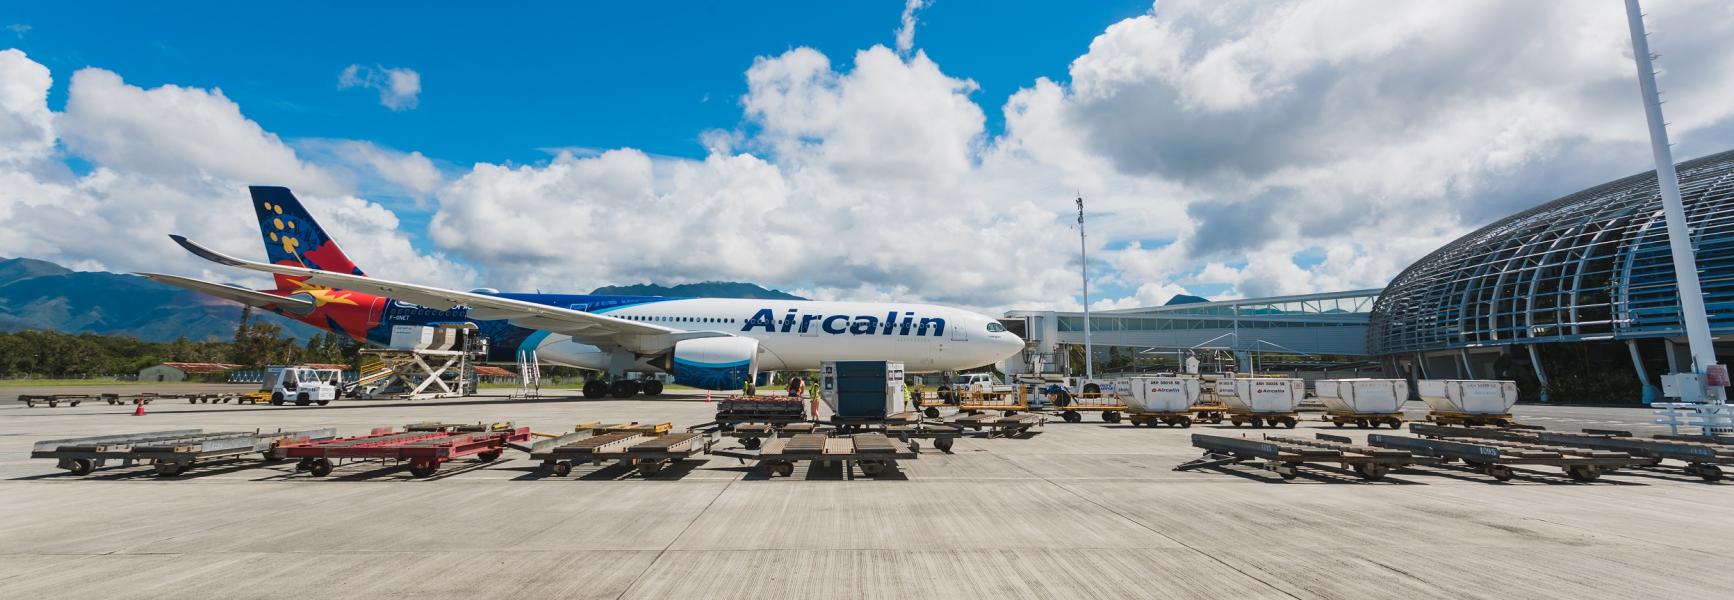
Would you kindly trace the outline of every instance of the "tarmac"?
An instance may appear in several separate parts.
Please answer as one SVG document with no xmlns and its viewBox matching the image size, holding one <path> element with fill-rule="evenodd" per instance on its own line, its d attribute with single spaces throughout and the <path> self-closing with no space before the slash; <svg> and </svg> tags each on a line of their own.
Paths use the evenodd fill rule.
<svg viewBox="0 0 1734 600">
<path fill-rule="evenodd" d="M 487 464 L 459 460 L 426 481 L 378 464 L 344 465 L 322 480 L 295 472 L 291 462 L 239 461 L 160 481 L 145 468 L 111 469 L 80 478 L 27 455 L 34 440 L 178 428 L 217 430 L 336 427 L 343 436 L 416 421 L 509 422 L 556 434 L 584 421 L 671 421 L 679 428 L 708 421 L 715 408 L 691 393 L 655 400 L 469 398 L 411 402 L 343 400 L 326 407 L 208 405 L 158 400 L 135 418 L 131 406 L 23 407 L 16 388 L 0 392 L 0 598 L 800 598 L 1734 598 L 1734 483 L 1707 484 L 1674 471 L 1620 471 L 1591 484 L 1573 483 L 1556 469 L 1530 469 L 1506 484 L 1457 467 L 1398 471 L 1373 484 L 1344 473 L 1309 471 L 1290 483 L 1254 467 L 1175 472 L 1173 467 L 1200 454 L 1188 444 L 1190 433 L 1252 434 L 1225 424 L 1178 429 L 1109 425 L 1089 414 L 1083 423 L 1050 422 L 1029 439 L 961 439 L 949 455 L 925 447 L 920 458 L 877 480 L 798 466 L 792 478 L 770 478 L 728 457 L 689 461 L 644 480 L 629 468 L 581 466 L 565 479 L 546 475 L 521 452 Z M 1518 420 L 1561 431 L 1589 427 L 1658 432 L 1643 408 L 1519 406 Z M 1289 435 L 1326 431 L 1360 437 L 1366 431 L 1307 421 Z"/>
</svg>

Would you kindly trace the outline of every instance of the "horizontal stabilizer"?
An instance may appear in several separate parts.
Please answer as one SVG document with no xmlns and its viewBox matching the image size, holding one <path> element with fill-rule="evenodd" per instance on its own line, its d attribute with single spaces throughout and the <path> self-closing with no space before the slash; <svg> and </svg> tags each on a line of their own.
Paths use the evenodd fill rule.
<svg viewBox="0 0 1734 600">
<path fill-rule="evenodd" d="M 316 306 L 312 300 L 281 296 L 232 286 L 172 275 L 149 273 L 137 273 L 139 275 L 160 283 L 215 296 L 260 308 L 277 308 L 297 314 L 306 314 Z"/>
</svg>

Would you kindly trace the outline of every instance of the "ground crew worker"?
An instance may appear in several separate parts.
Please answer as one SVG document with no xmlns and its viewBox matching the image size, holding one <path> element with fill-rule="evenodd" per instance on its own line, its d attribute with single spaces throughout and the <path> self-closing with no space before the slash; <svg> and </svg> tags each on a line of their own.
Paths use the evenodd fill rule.
<svg viewBox="0 0 1734 600">
<path fill-rule="evenodd" d="M 743 396 L 750 397 L 754 396 L 755 391 L 752 379 L 749 375 L 744 381 L 742 390 Z"/>
<path fill-rule="evenodd" d="M 820 385 L 809 386 L 810 396 L 810 411 L 813 419 L 817 421 L 819 414 L 820 390 Z"/>
<path fill-rule="evenodd" d="M 907 388 L 907 398 L 909 406 L 918 411 L 922 409 L 922 393 L 919 386 L 912 385 Z"/>
</svg>

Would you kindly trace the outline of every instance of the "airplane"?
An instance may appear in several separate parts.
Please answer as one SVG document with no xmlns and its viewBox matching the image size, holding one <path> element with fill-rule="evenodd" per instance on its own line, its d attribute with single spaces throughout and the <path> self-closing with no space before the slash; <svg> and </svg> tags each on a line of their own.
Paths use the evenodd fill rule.
<svg viewBox="0 0 1734 600">
<path fill-rule="evenodd" d="M 626 373 L 669 373 L 675 383 L 708 390 L 741 390 L 749 380 L 763 385 L 771 372 L 818 370 L 822 360 L 882 360 L 902 362 L 909 373 L 955 371 L 996 363 L 1024 349 L 1024 342 L 991 317 L 962 309 L 918 303 L 692 298 L 501 292 L 490 287 L 461 291 L 368 277 L 338 246 L 287 187 L 249 186 L 269 262 L 256 262 L 223 254 L 177 234 L 169 237 L 193 254 L 219 264 L 273 274 L 276 289 L 256 290 L 160 273 L 138 273 L 152 280 L 249 305 L 372 345 L 389 346 L 393 327 L 469 323 L 487 340 L 485 362 L 510 364 L 530 355 L 540 362 L 594 370 L 602 376 L 583 385 L 585 398 L 657 396 L 664 386 L 654 378 L 628 379 Z"/>
</svg>

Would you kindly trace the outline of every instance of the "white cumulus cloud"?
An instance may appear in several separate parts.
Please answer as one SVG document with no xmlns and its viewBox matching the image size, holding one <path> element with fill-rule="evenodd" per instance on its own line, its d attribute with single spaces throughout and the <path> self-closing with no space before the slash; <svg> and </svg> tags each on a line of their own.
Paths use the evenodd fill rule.
<svg viewBox="0 0 1734 600">
<path fill-rule="evenodd" d="M 395 111 L 400 111 L 413 109 L 418 105 L 421 88 L 420 76 L 417 71 L 407 68 L 388 68 L 381 65 L 367 66 L 353 63 L 340 73 L 338 86 L 340 90 L 356 87 L 377 90 L 381 105 Z"/>
</svg>

